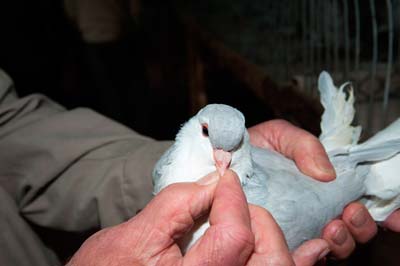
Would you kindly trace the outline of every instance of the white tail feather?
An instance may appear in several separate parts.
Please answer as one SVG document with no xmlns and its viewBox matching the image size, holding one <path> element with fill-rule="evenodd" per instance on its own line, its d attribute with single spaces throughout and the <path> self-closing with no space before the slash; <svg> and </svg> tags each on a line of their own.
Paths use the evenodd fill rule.
<svg viewBox="0 0 400 266">
<path fill-rule="evenodd" d="M 344 89 L 349 83 L 344 83 L 338 90 L 335 86 L 330 75 L 325 71 L 320 74 L 318 84 L 321 96 L 321 103 L 325 109 L 322 116 L 320 140 L 327 151 L 340 150 L 344 149 L 348 151 L 352 160 L 357 163 L 361 163 L 360 170 L 369 166 L 368 175 L 365 181 L 366 195 L 367 197 L 362 199 L 372 216 L 377 221 L 383 221 L 394 211 L 400 207 L 400 119 L 389 126 L 364 143 L 356 145 L 359 139 L 361 131 L 361 127 L 355 127 L 351 126 L 355 114 L 353 90 L 350 88 L 346 96 Z"/>
<path fill-rule="evenodd" d="M 351 126 L 352 120 L 353 122 L 355 112 L 353 104 L 354 104 L 354 99 L 353 90 L 350 88 L 347 96 L 344 89 L 349 83 L 342 84 L 338 90 L 334 84 L 331 77 L 327 72 L 324 71 L 319 75 L 318 86 L 320 92 L 321 102 L 325 110 L 322 116 L 321 125 L 321 131 L 320 140 L 328 152 L 338 148 L 342 148 L 348 145 L 353 145 L 358 142 L 361 131 L 361 127 L 355 127 Z"/>
<path fill-rule="evenodd" d="M 359 161 L 376 161 L 371 164 L 369 174 L 365 181 L 366 195 L 371 196 L 362 201 L 364 202 L 375 221 L 383 221 L 394 211 L 400 208 L 400 148 L 400 119 L 399 119 L 367 141 L 352 148 L 350 152 Z"/>
</svg>

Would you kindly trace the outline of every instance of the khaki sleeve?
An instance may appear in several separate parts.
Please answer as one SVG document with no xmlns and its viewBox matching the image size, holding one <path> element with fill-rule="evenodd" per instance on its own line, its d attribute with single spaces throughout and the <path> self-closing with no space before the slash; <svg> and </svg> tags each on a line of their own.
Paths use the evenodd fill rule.
<svg viewBox="0 0 400 266">
<path fill-rule="evenodd" d="M 171 142 L 158 142 L 140 135 L 125 127 L 91 110 L 82 108 L 68 111 L 42 95 L 33 95 L 19 99 L 14 92 L 11 80 L 0 69 L 0 185 L 8 192 L 18 205 L 21 214 L 32 223 L 49 228 L 71 231 L 80 231 L 117 224 L 135 215 L 136 211 L 144 207 L 151 197 L 152 188 L 151 173 L 155 163 L 164 151 L 170 146 Z"/>
</svg>

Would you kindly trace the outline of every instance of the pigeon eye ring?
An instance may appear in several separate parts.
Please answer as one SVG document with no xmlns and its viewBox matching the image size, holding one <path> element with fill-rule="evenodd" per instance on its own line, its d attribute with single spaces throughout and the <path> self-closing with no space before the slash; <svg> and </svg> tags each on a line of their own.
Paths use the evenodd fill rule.
<svg viewBox="0 0 400 266">
<path fill-rule="evenodd" d="M 208 137 L 209 135 L 208 130 L 208 126 L 205 122 L 203 125 L 202 123 L 202 133 L 204 137 Z"/>
</svg>

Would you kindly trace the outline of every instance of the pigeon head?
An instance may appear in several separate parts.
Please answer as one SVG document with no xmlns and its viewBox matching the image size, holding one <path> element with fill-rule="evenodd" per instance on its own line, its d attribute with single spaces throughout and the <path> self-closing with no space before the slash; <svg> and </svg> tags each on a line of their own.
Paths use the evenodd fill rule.
<svg viewBox="0 0 400 266">
<path fill-rule="evenodd" d="M 230 166 L 232 159 L 232 154 L 242 147 L 245 135 L 247 132 L 245 126 L 245 119 L 242 113 L 236 109 L 227 105 L 219 104 L 210 104 L 200 110 L 196 117 L 197 117 L 204 141 L 209 141 L 213 150 L 213 156 L 217 170 L 223 175 L 224 171 Z"/>
<path fill-rule="evenodd" d="M 245 119 L 242 113 L 236 109 L 227 105 L 221 104 L 210 104 L 200 110 L 197 116 L 202 128 L 202 134 L 206 137 L 208 137 L 211 144 L 214 149 L 221 149 L 228 152 L 233 151 L 239 147 L 244 135 L 245 129 Z"/>
<path fill-rule="evenodd" d="M 216 170 L 222 175 L 229 168 L 236 172 L 242 184 L 246 183 L 248 177 L 252 176 L 253 170 L 251 155 L 251 147 L 248 133 L 245 127 L 245 119 L 241 112 L 234 108 L 223 104 L 210 104 L 201 109 L 198 113 L 182 126 L 176 137 L 175 142 L 166 152 L 157 163 L 153 172 L 153 178 L 155 186 L 154 191 L 157 193 L 169 184 L 180 182 L 192 182 Z"/>
</svg>

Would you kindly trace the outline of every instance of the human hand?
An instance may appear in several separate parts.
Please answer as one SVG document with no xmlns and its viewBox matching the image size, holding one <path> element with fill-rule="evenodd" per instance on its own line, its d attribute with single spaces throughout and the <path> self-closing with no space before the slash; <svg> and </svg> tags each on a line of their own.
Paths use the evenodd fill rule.
<svg viewBox="0 0 400 266">
<path fill-rule="evenodd" d="M 310 133 L 293 125 L 285 120 L 272 120 L 270 121 L 264 122 L 248 129 L 250 137 L 250 142 L 254 145 L 263 148 L 268 148 L 276 151 L 295 161 L 296 164 L 301 172 L 320 181 L 331 181 L 335 179 L 336 175 L 335 171 L 329 160 L 324 148 L 318 139 Z"/>
<path fill-rule="evenodd" d="M 303 173 L 321 181 L 332 181 L 335 177 L 335 172 L 320 141 L 314 136 L 306 131 L 296 127 L 289 123 L 283 120 L 272 120 L 255 126 L 249 129 L 250 139 L 253 145 L 265 148 L 270 148 L 294 160 L 296 164 Z M 322 236 L 330 245 L 330 249 L 335 257 L 340 259 L 348 257 L 354 249 L 356 242 L 364 243 L 371 239 L 377 232 L 377 227 L 364 205 L 357 203 L 350 203 L 344 210 L 341 219 L 337 219 L 329 223 L 324 229 Z M 400 229 L 400 214 L 394 214 L 387 220 L 387 225 L 393 228 Z"/>
<path fill-rule="evenodd" d="M 341 218 L 342 220 L 337 219 L 331 222 L 323 231 L 323 238 L 327 239 L 334 253 L 335 257 L 340 258 L 346 258 L 351 253 L 355 246 L 354 240 L 359 243 L 366 243 L 373 237 L 374 237 L 377 231 L 377 227 L 375 222 L 372 218 L 365 206 L 359 203 L 352 203 L 345 208 Z M 397 210 L 390 215 L 381 225 L 386 228 L 395 232 L 400 232 L 400 210 Z M 339 231 L 343 229 L 343 232 Z M 335 235 L 337 239 L 335 240 Z"/>
<path fill-rule="evenodd" d="M 218 180 L 218 176 L 214 173 L 194 183 L 180 183 L 171 185 L 164 189 L 136 216 L 124 223 L 110 228 L 104 229 L 95 234 L 84 243 L 68 264 L 69 266 L 134 265 L 246 265 L 295 265 L 302 266 L 313 265 L 321 255 L 326 253 L 328 245 L 322 240 L 313 240 L 310 247 L 305 254 L 294 254 L 293 259 L 287 248 L 282 232 L 269 213 L 262 208 L 252 205 L 248 205 L 237 176 L 231 171 L 227 171 L 225 175 Z M 194 224 L 194 220 L 208 213 L 211 207 L 209 217 L 210 227 L 200 239 L 183 256 L 177 244 L 177 240 L 190 230 Z M 317 246 L 316 241 L 324 242 Z"/>
<path fill-rule="evenodd" d="M 386 228 L 395 232 L 400 232 L 400 210 L 398 210 L 394 212 L 382 223 L 382 226 Z"/>
</svg>

